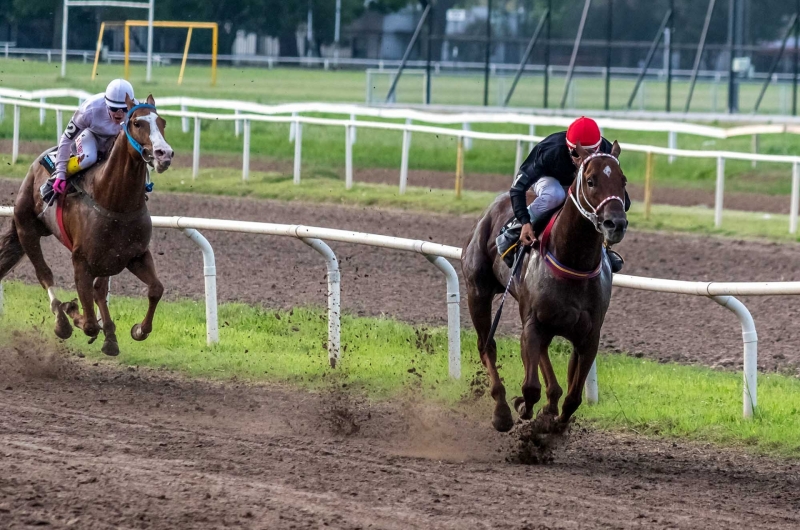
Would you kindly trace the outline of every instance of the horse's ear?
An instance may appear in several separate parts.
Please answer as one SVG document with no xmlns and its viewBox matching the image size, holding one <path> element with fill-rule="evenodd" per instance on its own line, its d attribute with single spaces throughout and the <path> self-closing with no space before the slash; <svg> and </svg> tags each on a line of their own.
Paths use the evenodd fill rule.
<svg viewBox="0 0 800 530">
<path fill-rule="evenodd" d="M 612 149 L 610 154 L 616 158 L 618 158 L 621 152 L 621 149 L 617 141 L 615 140 L 612 146 Z"/>
<path fill-rule="evenodd" d="M 583 160 L 590 155 L 589 154 L 587 150 L 582 146 L 580 142 L 577 142 L 576 145 L 575 150 L 578 155 L 579 159 Z"/>
<path fill-rule="evenodd" d="M 153 97 L 152 94 L 149 94 L 146 100 L 147 104 L 155 106 L 155 102 Z"/>
<path fill-rule="evenodd" d="M 126 92 L 125 98 L 125 102 L 128 110 L 130 111 L 131 107 L 132 109 L 134 105 L 134 102 Z"/>
</svg>

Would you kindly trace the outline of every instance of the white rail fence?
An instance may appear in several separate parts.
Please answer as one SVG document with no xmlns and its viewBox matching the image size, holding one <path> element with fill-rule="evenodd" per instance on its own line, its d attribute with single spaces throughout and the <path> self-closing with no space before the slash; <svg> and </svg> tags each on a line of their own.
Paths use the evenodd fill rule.
<svg viewBox="0 0 800 530">
<path fill-rule="evenodd" d="M 491 133 L 452 128 L 413 124 L 410 117 L 404 124 L 396 123 L 357 121 L 352 117 L 348 120 L 311 117 L 296 115 L 290 116 L 234 113 L 226 114 L 179 110 L 159 110 L 161 115 L 180 117 L 186 126 L 184 131 L 188 133 L 188 121 L 193 119 L 194 127 L 193 156 L 193 179 L 199 174 L 201 131 L 201 120 L 232 121 L 237 125 L 243 124 L 243 180 L 248 180 L 250 171 L 251 131 L 251 122 L 290 123 L 290 140 L 295 142 L 293 172 L 293 182 L 300 185 L 302 168 L 302 130 L 304 125 L 340 127 L 344 128 L 345 168 L 345 187 L 351 189 L 353 182 L 352 152 L 356 127 L 369 129 L 398 131 L 403 133 L 403 146 L 400 163 L 399 186 L 400 195 L 406 192 L 408 179 L 409 151 L 413 133 L 452 137 L 460 141 L 475 139 L 516 143 L 516 157 L 510 174 L 514 174 L 522 162 L 523 148 L 524 143 L 531 145 L 542 140 L 541 136 L 505 133 Z M 709 150 L 689 150 L 655 146 L 623 143 L 622 148 L 628 151 L 691 158 L 715 159 L 717 163 L 717 176 L 715 188 L 714 221 L 716 227 L 722 227 L 726 160 L 791 164 L 791 187 L 789 225 L 789 233 L 797 234 L 800 211 L 800 156 L 791 156 Z M 74 111 L 75 107 L 0 97 L 0 105 L 12 105 L 14 109 L 14 121 L 12 145 L 12 163 L 16 163 L 19 153 L 20 108 L 25 107 L 56 112 L 57 138 L 63 132 L 63 113 Z M 764 128 L 785 126 L 765 125 Z M 753 125 L 748 131 L 755 130 Z"/>
<path fill-rule="evenodd" d="M 323 256 L 326 262 L 328 287 L 328 355 L 331 366 L 335 366 L 341 355 L 340 340 L 340 294 L 341 278 L 336 256 L 325 241 L 332 241 L 420 253 L 445 275 L 447 288 L 448 336 L 448 360 L 450 377 L 461 378 L 461 362 L 460 293 L 457 273 L 447 259 L 460 260 L 461 248 L 423 241 L 342 230 L 294 225 L 183 217 L 167 217 L 153 216 L 153 227 L 180 229 L 202 250 L 204 264 L 207 344 L 219 342 L 217 315 L 216 270 L 213 248 L 198 230 L 208 230 L 291 237 L 300 239 Z M 749 311 L 735 296 L 784 295 L 800 295 L 800 282 L 703 282 L 670 280 L 621 275 L 614 275 L 614 286 L 658 292 L 708 297 L 733 312 L 739 321 L 742 333 L 744 355 L 743 368 L 743 416 L 750 418 L 757 404 L 757 335 L 754 321 Z M 597 402 L 599 398 L 596 365 L 592 369 L 586 384 L 586 394 L 588 402 Z M 0 207 L 0 217 L 12 217 L 13 207 Z M 2 286 L 0 283 L 0 314 L 3 306 Z"/>
</svg>

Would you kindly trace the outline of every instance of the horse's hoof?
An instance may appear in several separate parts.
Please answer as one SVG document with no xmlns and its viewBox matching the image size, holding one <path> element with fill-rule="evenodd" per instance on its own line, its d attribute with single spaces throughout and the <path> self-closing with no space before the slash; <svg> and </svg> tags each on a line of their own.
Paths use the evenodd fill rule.
<svg viewBox="0 0 800 530">
<path fill-rule="evenodd" d="M 499 432 L 507 432 L 511 430 L 514 424 L 514 421 L 512 416 L 510 407 L 506 404 L 498 404 L 495 410 L 492 422 L 495 429 Z"/>
<path fill-rule="evenodd" d="M 58 338 L 65 340 L 71 337 L 73 329 L 66 315 L 62 312 L 58 312 L 56 318 L 57 320 L 55 328 L 55 333 Z"/>
<path fill-rule="evenodd" d="M 131 336 L 134 340 L 138 341 L 142 341 L 148 338 L 149 334 L 142 331 L 141 325 L 137 323 L 132 327 L 131 332 Z"/>
<path fill-rule="evenodd" d="M 93 344 L 96 340 L 98 338 L 99 334 L 97 335 L 89 338 L 91 339 L 88 340 L 88 344 Z"/>
<path fill-rule="evenodd" d="M 120 352 L 118 344 L 115 337 L 113 340 L 106 338 L 103 345 L 101 349 L 102 353 L 108 356 L 117 356 Z"/>
<path fill-rule="evenodd" d="M 79 316 L 79 308 L 76 298 L 68 302 L 62 303 L 60 307 L 61 311 L 74 318 Z"/>
</svg>

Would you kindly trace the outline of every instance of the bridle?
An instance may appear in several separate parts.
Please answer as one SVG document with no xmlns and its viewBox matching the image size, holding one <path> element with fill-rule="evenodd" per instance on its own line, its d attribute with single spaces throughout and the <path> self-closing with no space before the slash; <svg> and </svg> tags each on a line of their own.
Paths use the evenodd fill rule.
<svg viewBox="0 0 800 530">
<path fill-rule="evenodd" d="M 579 167 L 577 178 L 575 195 L 571 186 L 569 190 L 569 196 L 583 217 L 590 221 L 598 233 L 603 233 L 601 226 L 598 220 L 598 213 L 608 203 L 614 201 L 619 201 L 624 206 L 625 202 L 621 197 L 614 195 L 609 196 L 602 200 L 596 207 L 591 204 L 586 196 L 583 186 L 583 173 L 589 162 L 596 158 L 612 158 L 619 166 L 619 160 L 611 154 L 597 152 L 588 156 L 584 159 Z M 581 198 L 585 202 L 591 211 L 588 210 L 581 205 Z M 574 197 L 577 193 L 578 198 Z"/>
<path fill-rule="evenodd" d="M 140 109 L 149 109 L 155 112 L 156 106 L 145 103 L 135 105 L 129 110 L 126 116 L 124 129 L 126 134 L 127 139 L 130 144 L 142 158 L 146 165 L 147 171 L 145 186 L 146 193 L 152 192 L 153 188 L 153 184 L 150 180 L 150 174 L 153 169 L 153 159 L 147 160 L 142 152 L 144 147 L 132 136 L 129 129 L 131 118 L 134 112 Z"/>
</svg>

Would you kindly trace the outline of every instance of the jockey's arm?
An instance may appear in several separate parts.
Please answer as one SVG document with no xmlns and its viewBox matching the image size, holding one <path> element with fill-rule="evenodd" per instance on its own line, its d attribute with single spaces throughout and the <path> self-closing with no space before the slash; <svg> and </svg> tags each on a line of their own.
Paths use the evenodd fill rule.
<svg viewBox="0 0 800 530">
<path fill-rule="evenodd" d="M 60 138 L 58 148 L 56 160 L 56 169 L 55 174 L 57 179 L 66 179 L 67 164 L 70 158 L 70 149 L 75 140 L 80 133 L 91 125 L 88 121 L 86 113 L 85 115 L 80 107 L 75 113 L 69 122 L 64 132 Z"/>
<path fill-rule="evenodd" d="M 528 225 L 531 221 L 527 203 L 526 193 L 536 181 L 539 178 L 544 175 L 538 155 L 538 149 L 534 148 L 526 160 L 520 167 L 509 193 L 513 210 L 516 218 L 523 226 Z"/>
</svg>

